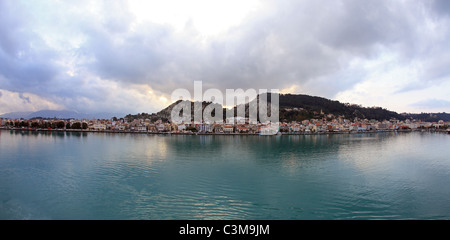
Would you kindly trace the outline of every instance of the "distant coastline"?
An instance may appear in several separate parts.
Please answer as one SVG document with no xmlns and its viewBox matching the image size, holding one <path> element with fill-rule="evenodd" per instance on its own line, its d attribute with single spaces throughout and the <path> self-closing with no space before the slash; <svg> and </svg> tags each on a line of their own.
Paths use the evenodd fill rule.
<svg viewBox="0 0 450 240">
<path fill-rule="evenodd" d="M 16 131 L 39 132 L 58 132 L 99 133 L 114 133 L 137 134 L 160 135 L 213 135 L 236 136 L 247 136 L 251 135 L 256 136 L 260 136 L 260 133 L 219 133 L 189 132 L 156 132 L 144 131 L 122 130 L 109 130 L 69 129 L 43 129 L 21 128 L 16 128 L 0 127 L 0 130 L 9 131 Z M 380 133 L 393 132 L 391 133 L 400 132 L 424 132 L 443 133 L 447 133 L 449 130 L 441 129 L 398 129 L 394 130 L 381 130 L 359 131 L 340 131 L 318 132 L 280 132 L 271 136 L 290 135 L 318 135 L 341 134 L 359 134 Z"/>
</svg>

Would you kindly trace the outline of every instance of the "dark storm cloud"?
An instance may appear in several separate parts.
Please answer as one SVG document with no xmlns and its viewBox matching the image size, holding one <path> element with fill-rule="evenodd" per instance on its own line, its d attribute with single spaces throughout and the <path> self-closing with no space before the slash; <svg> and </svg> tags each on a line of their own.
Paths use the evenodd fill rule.
<svg viewBox="0 0 450 240">
<path fill-rule="evenodd" d="M 215 86 L 221 89 L 230 88 L 279 88 L 288 87 L 292 84 L 304 85 L 346 69 L 349 60 L 356 58 L 370 59 L 378 56 L 380 48 L 386 48 L 407 55 L 414 43 L 408 40 L 415 36 L 414 24 L 403 11 L 408 11 L 408 6 L 392 1 L 365 1 L 325 2 L 277 1 L 267 15 L 250 16 L 244 24 L 227 32 L 226 37 L 214 39 L 201 48 L 194 40 L 198 36 L 188 30 L 185 38 L 178 38 L 171 29 L 163 26 L 151 25 L 143 27 L 121 39 L 120 35 L 115 35 L 105 31 L 95 31 L 89 35 L 91 40 L 84 47 L 97 59 L 91 67 L 103 76 L 121 81 L 145 83 L 167 93 L 178 87 L 192 88 L 192 80 L 202 80 L 205 85 Z M 329 88 L 329 83 L 321 86 L 332 95 L 340 91 L 351 87 L 361 79 L 353 79 Z M 112 43 L 119 38 L 119 43 Z"/>
<path fill-rule="evenodd" d="M 181 38 L 168 27 L 155 25 L 142 26 L 136 31 L 124 35 L 112 33 L 102 28 L 89 30 L 89 40 L 83 47 L 83 52 L 92 55 L 96 60 L 88 67 L 104 77 L 126 82 L 145 83 L 169 94 L 176 87 L 191 88 L 193 80 L 203 80 L 204 84 L 223 88 L 276 88 L 287 87 L 291 84 L 302 84 L 319 77 L 334 73 L 345 67 L 346 60 L 354 56 L 371 57 L 376 43 L 395 42 L 395 34 L 403 34 L 396 25 L 393 16 L 388 16 L 383 8 L 366 19 L 366 14 L 375 7 L 375 3 L 363 4 L 358 1 L 352 2 L 351 6 L 332 3 L 328 5 L 285 1 L 273 5 L 270 14 L 266 16 L 251 16 L 241 27 L 230 30 L 224 38 L 216 38 L 200 48 L 195 40 L 197 36 L 187 28 L 185 38 Z M 305 14 L 299 14 L 300 9 L 305 9 Z M 389 29 L 383 26 L 390 25 Z"/>
<path fill-rule="evenodd" d="M 332 95 L 339 91 L 349 88 L 362 79 L 350 79 L 335 85 L 317 82 L 318 78 L 327 77 L 347 69 L 349 61 L 355 58 L 369 59 L 378 57 L 380 48 L 392 49 L 403 54 L 408 54 L 407 49 L 411 50 L 412 42 L 408 39 L 415 34 L 414 27 L 407 14 L 402 14 L 401 5 L 390 1 L 351 1 L 339 2 L 335 1 L 327 2 L 278 1 L 271 6 L 270 14 L 264 15 L 250 16 L 246 22 L 238 28 L 230 30 L 225 38 L 216 39 L 209 43 L 207 50 L 198 54 L 192 54 L 193 58 L 181 59 L 175 57 L 172 62 L 173 69 L 169 74 L 182 73 L 185 79 L 174 79 L 179 84 L 184 84 L 186 80 L 202 80 L 208 84 L 222 88 L 279 88 L 288 87 L 292 84 L 305 85 L 318 83 L 326 91 Z M 171 76 L 159 75 L 164 79 Z"/>
<path fill-rule="evenodd" d="M 79 28 L 86 25 L 86 19 L 64 19 L 65 15 L 58 12 L 65 9 L 58 9 L 56 4 L 54 9 L 43 6 L 29 6 L 17 1 L 0 1 L 0 89 L 19 93 L 18 97 L 25 103 L 31 103 L 31 99 L 23 93 L 32 93 L 45 99 L 60 103 L 66 103 L 66 107 L 71 109 L 76 107 L 78 99 L 82 98 L 94 101 L 105 102 L 106 90 L 98 84 L 88 84 L 95 82 L 94 77 L 84 74 L 79 76 L 71 77 L 66 73 L 69 69 L 67 62 L 77 61 L 77 52 L 72 50 L 68 43 L 72 36 L 66 35 L 67 32 L 79 32 Z M 42 8 L 48 12 L 49 16 L 45 16 L 46 12 L 38 12 Z M 54 35 L 62 37 L 62 39 L 51 39 Z M 64 48 L 55 45 L 69 46 Z M 67 26 L 74 29 L 67 30 Z M 82 64 L 76 67 L 83 68 Z M 25 3 L 34 4 L 29 2 Z"/>
<path fill-rule="evenodd" d="M 158 72 L 162 66 L 165 56 L 170 49 L 163 48 L 166 34 L 168 30 L 158 26 L 149 26 L 146 32 L 133 33 L 125 35 L 112 33 L 108 32 L 103 29 L 88 29 L 87 31 L 89 38 L 80 50 L 81 53 L 94 58 L 93 62 L 86 65 L 90 70 L 94 71 L 106 79 L 114 79 L 125 82 L 144 83 L 147 76 Z"/>
<path fill-rule="evenodd" d="M 24 46 L 24 40 L 22 37 L 26 36 L 26 31 L 22 28 L 21 28 L 24 15 L 21 14 L 20 7 L 18 7 L 11 1 L 0 1 L 0 34 L 0 42 L 1 50 L 6 54 L 13 55 L 19 50 L 20 46 Z"/>
<path fill-rule="evenodd" d="M 446 15 L 450 15 L 450 1 L 446 0 L 433 0 L 432 3 L 435 10 L 438 13 Z"/>
<path fill-rule="evenodd" d="M 33 92 L 39 92 L 43 91 L 47 88 L 49 83 L 58 73 L 62 69 L 54 62 L 58 53 L 45 43 L 41 37 L 33 31 L 28 21 L 33 20 L 32 17 L 22 12 L 19 6 L 11 3 L 14 1 L 0 1 L 0 74 L 5 80 L 1 82 L 1 88 L 12 91 L 22 92 L 26 91 Z"/>
</svg>

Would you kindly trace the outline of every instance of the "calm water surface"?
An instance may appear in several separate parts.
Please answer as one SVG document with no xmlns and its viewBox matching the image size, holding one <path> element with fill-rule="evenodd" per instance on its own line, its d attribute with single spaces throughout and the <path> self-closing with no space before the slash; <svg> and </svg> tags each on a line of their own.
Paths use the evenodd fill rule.
<svg viewBox="0 0 450 240">
<path fill-rule="evenodd" d="M 308 136 L 172 136 L 129 134 L 86 133 L 44 133 L 13 131 L 0 131 L 0 219 L 450 219 L 450 135 L 434 133 L 403 133 L 351 134 Z"/>
</svg>

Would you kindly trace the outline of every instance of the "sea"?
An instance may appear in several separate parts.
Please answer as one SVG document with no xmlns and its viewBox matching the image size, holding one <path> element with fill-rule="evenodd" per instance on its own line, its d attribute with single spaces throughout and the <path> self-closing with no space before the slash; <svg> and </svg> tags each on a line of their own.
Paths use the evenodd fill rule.
<svg viewBox="0 0 450 240">
<path fill-rule="evenodd" d="M 395 132 L 340 134 L 263 136 L 251 135 L 171 135 L 87 132 L 49 132 L 1 130 L 0 135 L 0 219 L 5 220 L 233 220 L 344 220 L 401 219 L 450 219 L 450 135 L 445 133 L 413 132 L 399 133 Z"/>
</svg>

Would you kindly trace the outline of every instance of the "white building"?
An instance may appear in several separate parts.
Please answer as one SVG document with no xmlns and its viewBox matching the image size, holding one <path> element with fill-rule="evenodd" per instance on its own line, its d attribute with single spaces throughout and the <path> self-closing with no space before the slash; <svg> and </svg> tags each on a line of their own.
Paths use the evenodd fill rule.
<svg viewBox="0 0 450 240">
<path fill-rule="evenodd" d="M 180 124 L 177 126 L 179 132 L 180 131 L 185 131 L 186 129 L 186 125 L 184 124 Z"/>
<path fill-rule="evenodd" d="M 138 131 L 147 131 L 147 127 L 144 125 L 139 125 L 137 128 Z"/>
<path fill-rule="evenodd" d="M 156 128 L 158 132 L 163 132 L 165 129 L 165 125 L 162 123 L 158 124 L 157 123 Z"/>
<path fill-rule="evenodd" d="M 97 123 L 93 125 L 93 129 L 98 131 L 102 130 L 106 130 L 106 126 L 105 124 Z"/>
<path fill-rule="evenodd" d="M 208 123 L 202 123 L 200 126 L 200 132 L 209 133 L 213 131 L 213 125 Z"/>
</svg>

